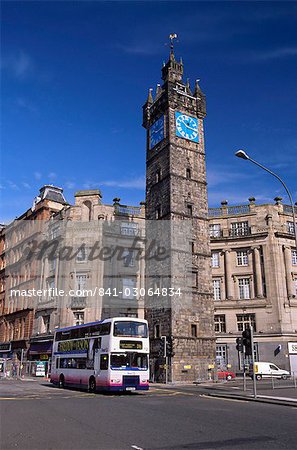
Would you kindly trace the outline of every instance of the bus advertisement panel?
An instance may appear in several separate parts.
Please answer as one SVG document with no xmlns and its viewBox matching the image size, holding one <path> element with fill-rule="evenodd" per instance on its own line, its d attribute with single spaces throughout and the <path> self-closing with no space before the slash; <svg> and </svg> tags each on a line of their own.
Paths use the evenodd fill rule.
<svg viewBox="0 0 297 450">
<path fill-rule="evenodd" d="M 149 386 L 149 349 L 148 326 L 146 320 L 127 317 L 120 317 L 61 329 L 56 331 L 53 345 L 51 378 L 51 382 L 61 387 L 68 386 L 86 388 L 93 392 L 100 390 L 112 391 L 147 390 Z"/>
</svg>

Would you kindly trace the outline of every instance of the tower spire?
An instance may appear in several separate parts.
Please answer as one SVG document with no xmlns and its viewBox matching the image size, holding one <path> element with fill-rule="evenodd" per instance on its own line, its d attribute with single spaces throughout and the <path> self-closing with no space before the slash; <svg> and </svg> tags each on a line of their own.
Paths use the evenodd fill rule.
<svg viewBox="0 0 297 450">
<path fill-rule="evenodd" d="M 170 43 L 170 54 L 169 59 L 165 65 L 163 65 L 162 72 L 162 78 L 165 82 L 168 81 L 172 82 L 173 81 L 178 81 L 182 80 L 183 70 L 183 66 L 182 61 L 179 63 L 176 61 L 174 53 L 174 40 L 178 38 L 178 35 L 175 33 L 173 33 L 169 35 Z"/>
<path fill-rule="evenodd" d="M 169 35 L 170 43 L 170 59 L 174 59 L 174 39 L 177 39 L 178 37 L 176 33 L 173 33 Z"/>
</svg>

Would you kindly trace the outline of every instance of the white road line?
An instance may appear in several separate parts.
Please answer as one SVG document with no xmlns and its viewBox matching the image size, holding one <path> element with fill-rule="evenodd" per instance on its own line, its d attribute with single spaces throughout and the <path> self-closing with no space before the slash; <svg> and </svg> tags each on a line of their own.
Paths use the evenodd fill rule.
<svg viewBox="0 0 297 450">
<path fill-rule="evenodd" d="M 131 449 L 132 448 L 136 450 L 144 450 L 144 449 L 135 445 L 131 445 Z"/>
<path fill-rule="evenodd" d="M 235 402 L 246 402 L 245 400 L 235 399 L 228 398 L 222 397 L 210 396 L 202 394 L 202 395 L 199 396 L 201 397 L 210 399 L 221 400 Z"/>
</svg>

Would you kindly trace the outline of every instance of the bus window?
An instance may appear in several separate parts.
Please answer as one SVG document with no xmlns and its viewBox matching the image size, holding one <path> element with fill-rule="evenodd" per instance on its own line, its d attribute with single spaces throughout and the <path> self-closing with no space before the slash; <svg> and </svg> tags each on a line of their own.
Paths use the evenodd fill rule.
<svg viewBox="0 0 297 450">
<path fill-rule="evenodd" d="M 100 358 L 100 370 L 107 370 L 108 368 L 108 355 L 106 354 L 102 354 Z"/>
<path fill-rule="evenodd" d="M 145 338 L 148 336 L 147 330 L 147 326 L 146 324 L 141 322 L 118 321 L 114 323 L 114 336 L 135 336 Z"/>
<path fill-rule="evenodd" d="M 127 354 L 112 354 L 110 364 L 112 368 L 126 368 L 128 365 L 129 367 L 129 358 Z"/>
<path fill-rule="evenodd" d="M 134 353 L 132 354 L 131 363 L 131 367 L 135 367 L 143 369 L 147 369 L 148 367 L 148 359 L 146 354 Z"/>
<path fill-rule="evenodd" d="M 142 354 L 134 352 L 128 352 L 130 353 L 115 354 L 111 354 L 110 366 L 115 369 L 132 368 L 147 369 L 148 367 L 148 361 L 147 354 Z"/>
<path fill-rule="evenodd" d="M 77 368 L 80 369 L 86 369 L 86 359 L 84 358 L 80 358 L 78 359 L 77 360 Z"/>
</svg>

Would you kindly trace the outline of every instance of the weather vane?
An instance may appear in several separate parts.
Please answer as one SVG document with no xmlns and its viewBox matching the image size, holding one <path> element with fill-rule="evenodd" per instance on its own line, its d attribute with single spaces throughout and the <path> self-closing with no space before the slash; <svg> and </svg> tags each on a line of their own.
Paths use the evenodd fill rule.
<svg viewBox="0 0 297 450">
<path fill-rule="evenodd" d="M 174 33 L 173 33 L 169 35 L 170 43 L 170 47 L 172 52 L 174 48 L 174 42 L 173 44 L 174 39 L 177 39 L 178 37 L 178 35 Z"/>
</svg>

